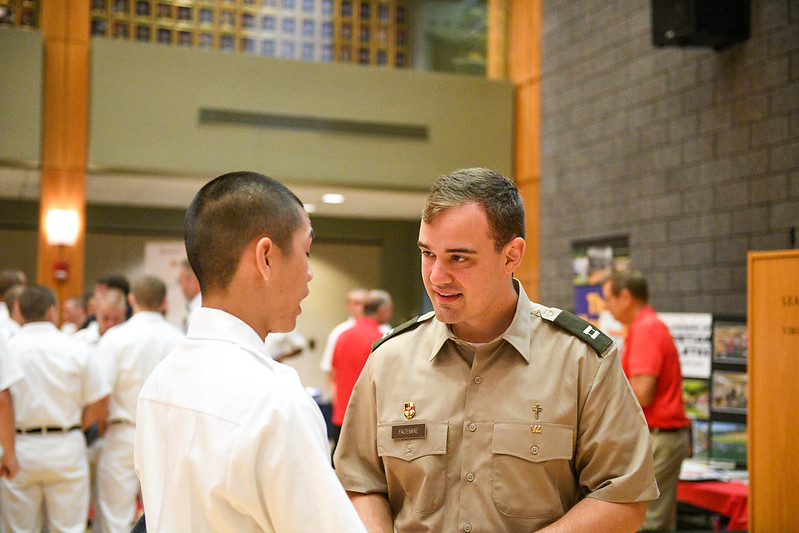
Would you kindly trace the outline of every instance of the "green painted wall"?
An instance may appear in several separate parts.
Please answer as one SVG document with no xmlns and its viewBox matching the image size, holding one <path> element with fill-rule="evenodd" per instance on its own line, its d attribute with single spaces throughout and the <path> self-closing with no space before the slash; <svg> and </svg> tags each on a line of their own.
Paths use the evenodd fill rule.
<svg viewBox="0 0 799 533">
<path fill-rule="evenodd" d="M 211 176 L 236 168 L 258 169 L 284 182 L 315 184 L 331 184 L 426 191 L 436 176 L 466 166 L 487 166 L 511 176 L 513 140 L 513 84 L 474 77 L 352 65 L 301 62 L 99 38 L 93 38 L 91 58 L 90 133 L 90 164 L 92 169 Z M 428 136 L 425 140 L 351 133 L 337 133 L 240 125 L 200 125 L 199 114 L 203 108 L 307 118 L 394 124 L 427 128 Z"/>
<path fill-rule="evenodd" d="M 0 28 L 0 161 L 10 162 L 27 166 L 38 165 L 41 157 L 41 143 L 42 131 L 41 122 L 43 90 L 43 64 L 44 46 L 39 32 L 9 28 Z"/>
</svg>

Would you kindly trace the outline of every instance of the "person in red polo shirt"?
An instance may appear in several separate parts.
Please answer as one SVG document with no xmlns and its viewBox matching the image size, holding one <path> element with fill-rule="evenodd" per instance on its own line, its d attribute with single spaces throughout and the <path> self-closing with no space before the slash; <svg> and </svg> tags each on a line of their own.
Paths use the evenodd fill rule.
<svg viewBox="0 0 799 533">
<path fill-rule="evenodd" d="M 335 384 L 335 396 L 333 404 L 332 423 L 339 432 L 343 421 L 345 412 L 354 386 L 371 352 L 372 344 L 383 336 L 380 325 L 386 323 L 390 320 L 393 309 L 392 297 L 386 291 L 378 290 L 373 290 L 368 293 L 364 306 L 363 316 L 357 318 L 354 325 L 349 329 L 342 332 L 337 341 L 333 353 L 331 377 Z"/>
<path fill-rule="evenodd" d="M 677 349 L 667 327 L 658 317 L 652 306 L 648 304 L 648 288 L 646 280 L 640 272 L 635 271 L 613 272 L 603 286 L 603 293 L 607 308 L 616 319 L 629 328 L 621 356 L 622 367 L 642 408 L 650 430 L 656 478 L 660 494 L 658 499 L 649 502 L 645 520 L 642 530 L 664 531 L 676 529 L 676 494 L 681 462 L 689 454 L 690 439 L 690 421 L 685 415 L 682 397 L 682 377 Z"/>
</svg>

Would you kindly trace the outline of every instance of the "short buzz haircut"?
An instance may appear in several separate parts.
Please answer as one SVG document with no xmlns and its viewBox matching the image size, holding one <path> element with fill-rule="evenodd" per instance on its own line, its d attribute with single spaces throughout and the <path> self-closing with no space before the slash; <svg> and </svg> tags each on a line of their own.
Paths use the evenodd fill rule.
<svg viewBox="0 0 799 533">
<path fill-rule="evenodd" d="M 39 285 L 31 285 L 24 288 L 17 298 L 17 302 L 22 316 L 25 322 L 36 322 L 45 320 L 48 309 L 56 305 L 56 296 L 54 291 L 47 287 Z"/>
<path fill-rule="evenodd" d="M 122 290 L 115 287 L 111 287 L 99 295 L 96 303 L 98 310 L 103 309 L 111 309 L 116 308 L 125 311 L 127 307 L 127 302 L 126 295 Z"/>
<path fill-rule="evenodd" d="M 639 271 L 633 270 L 627 271 L 613 271 L 608 277 L 606 281 L 609 285 L 611 293 L 616 297 L 626 288 L 633 297 L 644 302 L 648 302 L 649 295 L 648 290 L 648 286 L 645 276 Z"/>
<path fill-rule="evenodd" d="M 439 177 L 429 193 L 422 215 L 423 222 L 430 223 L 438 215 L 447 209 L 469 203 L 477 204 L 485 209 L 489 224 L 490 238 L 494 241 L 495 249 L 499 252 L 515 237 L 525 237 L 525 212 L 524 205 L 518 190 L 513 182 L 496 172 L 485 168 L 470 168 L 459 170 Z"/>
<path fill-rule="evenodd" d="M 165 283 L 159 278 L 155 276 L 147 275 L 135 281 L 132 288 L 132 292 L 138 306 L 145 310 L 152 311 L 158 311 L 165 302 L 167 289 Z"/>
<path fill-rule="evenodd" d="M 218 177 L 202 187 L 191 203 L 186 213 L 184 225 L 184 238 L 188 260 L 198 280 L 202 293 L 206 294 L 210 290 L 223 290 L 228 287 L 237 269 L 244 250 L 253 239 L 267 235 L 282 252 L 288 253 L 292 252 L 293 236 L 302 223 L 302 203 L 289 189 L 272 178 L 252 172 L 231 172 Z"/>
<path fill-rule="evenodd" d="M 391 302 L 391 296 L 387 291 L 376 289 L 369 291 L 364 306 L 364 316 L 375 316 L 381 307 Z"/>
<path fill-rule="evenodd" d="M 128 280 L 124 275 L 118 274 L 106 274 L 97 279 L 96 283 L 120 290 L 126 297 L 130 291 L 130 284 Z"/>
</svg>

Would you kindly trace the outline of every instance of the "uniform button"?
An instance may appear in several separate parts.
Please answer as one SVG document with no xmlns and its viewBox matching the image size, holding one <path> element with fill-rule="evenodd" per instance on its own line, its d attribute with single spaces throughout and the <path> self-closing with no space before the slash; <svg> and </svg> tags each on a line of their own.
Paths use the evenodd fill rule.
<svg viewBox="0 0 799 533">
<path fill-rule="evenodd" d="M 472 524 L 466 523 L 463 528 L 463 529 L 466 533 L 470 533 L 472 530 L 472 526 L 470 525 Z"/>
<path fill-rule="evenodd" d="M 474 378 L 474 383 L 479 385 L 482 382 L 482 378 L 479 376 L 478 376 Z"/>
<path fill-rule="evenodd" d="M 474 481 L 475 477 L 473 473 L 469 472 L 468 474 L 467 472 L 466 479 L 469 483 L 470 482 Z"/>
<path fill-rule="evenodd" d="M 474 423 L 470 423 L 469 426 L 469 431 L 473 432 L 476 431 L 476 424 Z"/>
<path fill-rule="evenodd" d="M 531 448 L 531 452 L 533 455 L 537 455 L 539 452 L 539 448 L 537 445 L 533 445 Z"/>
<path fill-rule="evenodd" d="M 413 445 L 411 444 L 407 444 L 406 446 L 406 450 L 407 452 L 411 452 L 413 449 Z"/>
</svg>

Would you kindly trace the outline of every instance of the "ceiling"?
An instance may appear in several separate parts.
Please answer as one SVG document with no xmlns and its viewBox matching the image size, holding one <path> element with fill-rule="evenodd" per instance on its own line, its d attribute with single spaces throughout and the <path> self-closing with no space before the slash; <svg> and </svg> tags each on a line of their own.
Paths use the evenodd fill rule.
<svg viewBox="0 0 799 533">
<path fill-rule="evenodd" d="M 301 199 L 315 216 L 352 218 L 419 220 L 427 192 L 416 192 L 325 186 L 299 185 L 286 182 L 287 186 Z M 171 176 L 92 173 L 86 176 L 86 201 L 90 204 L 119 205 L 142 207 L 185 209 L 201 186 L 208 182 L 207 178 L 176 177 Z M 0 167 L 0 198 L 20 200 L 38 200 L 41 175 L 39 169 L 25 169 L 9 167 Z M 329 193 L 344 194 L 345 202 L 338 204 L 323 203 L 322 196 Z"/>
</svg>

